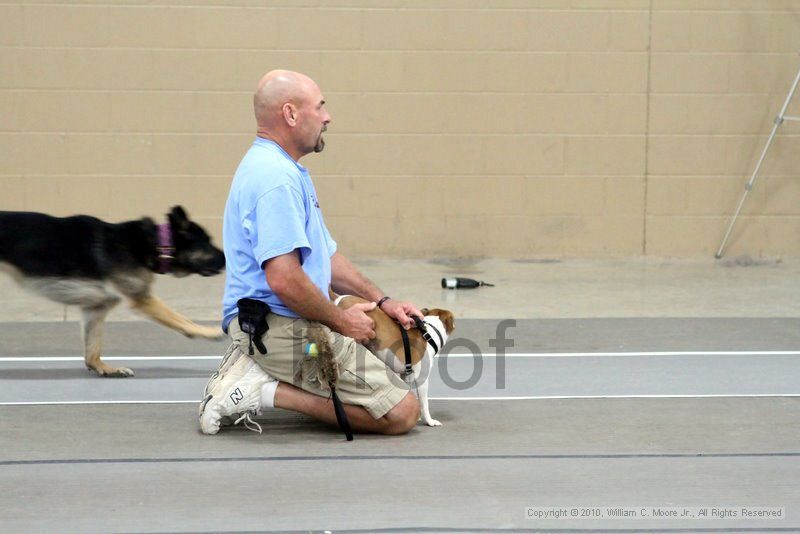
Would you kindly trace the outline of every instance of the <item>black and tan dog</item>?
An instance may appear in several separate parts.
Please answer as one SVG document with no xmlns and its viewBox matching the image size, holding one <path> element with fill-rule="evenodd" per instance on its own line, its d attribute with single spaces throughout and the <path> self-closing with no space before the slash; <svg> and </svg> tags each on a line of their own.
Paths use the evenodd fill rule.
<svg viewBox="0 0 800 534">
<path fill-rule="evenodd" d="M 111 367 L 101 360 L 103 322 L 108 313 L 123 297 L 128 299 L 132 308 L 161 324 L 190 337 L 220 338 L 224 335 L 220 329 L 198 325 L 167 307 L 165 303 L 150 293 L 155 273 L 185 276 L 193 273 L 208 276 L 218 274 L 225 267 L 224 253 L 212 244 L 208 235 L 199 225 L 189 219 L 181 206 L 175 206 L 168 215 L 168 223 L 158 225 L 150 218 L 113 224 L 85 215 L 60 218 L 34 212 L 0 212 L 0 269 L 8 272 L 22 287 L 59 303 L 78 306 L 82 312 L 82 327 L 86 366 L 101 376 L 125 377 L 134 375 L 131 369 Z"/>
</svg>

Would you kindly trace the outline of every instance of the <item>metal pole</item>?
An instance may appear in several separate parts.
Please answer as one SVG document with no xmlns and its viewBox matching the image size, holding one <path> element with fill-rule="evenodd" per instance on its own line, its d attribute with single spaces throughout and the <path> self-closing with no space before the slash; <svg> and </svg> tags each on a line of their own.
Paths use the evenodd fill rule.
<svg viewBox="0 0 800 534">
<path fill-rule="evenodd" d="M 775 119 L 773 128 L 752 175 L 750 179 L 745 186 L 745 190 L 720 246 L 715 256 L 718 260 L 722 257 L 724 249 L 735 223 L 747 197 L 752 188 L 770 146 L 776 134 L 778 128 L 784 121 L 784 115 L 800 81 L 800 70 L 799 70 L 785 101 L 778 115 Z"/>
</svg>

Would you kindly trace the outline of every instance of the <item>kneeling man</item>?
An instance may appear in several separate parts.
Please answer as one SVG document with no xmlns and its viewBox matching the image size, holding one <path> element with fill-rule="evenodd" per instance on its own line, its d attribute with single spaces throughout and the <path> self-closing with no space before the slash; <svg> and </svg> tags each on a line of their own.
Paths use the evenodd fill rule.
<svg viewBox="0 0 800 534">
<path fill-rule="evenodd" d="M 408 329 L 414 324 L 411 315 L 423 316 L 413 304 L 389 299 L 341 254 L 324 223 L 314 187 L 307 170 L 298 161 L 307 154 L 324 149 L 323 135 L 330 120 L 320 88 L 306 75 L 289 71 L 270 71 L 260 81 L 253 99 L 258 135 L 235 172 L 224 214 L 223 238 L 226 261 L 226 284 L 223 305 L 223 328 L 234 340 L 218 371 L 208 383 L 200 409 L 201 430 L 209 435 L 217 432 L 224 417 L 236 421 L 249 420 L 249 414 L 271 408 L 282 408 L 303 413 L 333 425 L 337 423 L 329 389 L 302 354 L 309 322 L 318 322 L 327 327 L 339 373 L 336 388 L 354 431 L 403 435 L 416 425 L 419 415 L 419 402 L 400 381 L 395 380 L 382 361 L 359 345 L 375 337 L 373 321 L 364 313 L 378 306 Z M 251 339 L 239 326 L 237 302 L 245 297 L 266 303 L 272 311 L 267 316 L 268 331 L 263 338 L 268 352 L 247 357 Z M 329 301 L 329 286 L 338 293 L 357 295 L 369 301 L 343 310 Z"/>
</svg>

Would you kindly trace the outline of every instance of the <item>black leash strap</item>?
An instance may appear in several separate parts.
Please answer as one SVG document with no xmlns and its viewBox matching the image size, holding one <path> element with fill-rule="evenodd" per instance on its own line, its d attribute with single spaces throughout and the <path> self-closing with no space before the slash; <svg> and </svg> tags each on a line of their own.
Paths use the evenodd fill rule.
<svg viewBox="0 0 800 534">
<path fill-rule="evenodd" d="M 335 387 L 331 387 L 332 399 L 337 422 L 340 428 L 345 434 L 347 442 L 353 440 L 353 434 L 347 414 L 341 401 L 336 393 Z"/>
<path fill-rule="evenodd" d="M 411 349 L 408 334 L 402 325 L 398 323 L 402 338 L 404 347 L 405 359 L 405 370 L 403 374 L 404 381 L 412 372 Z"/>
</svg>

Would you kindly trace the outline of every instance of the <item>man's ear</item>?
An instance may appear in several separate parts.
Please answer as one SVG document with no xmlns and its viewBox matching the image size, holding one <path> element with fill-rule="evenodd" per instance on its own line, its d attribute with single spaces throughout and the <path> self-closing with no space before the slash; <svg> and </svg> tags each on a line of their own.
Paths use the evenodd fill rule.
<svg viewBox="0 0 800 534">
<path fill-rule="evenodd" d="M 288 102 L 283 105 L 282 111 L 285 120 L 290 126 L 294 126 L 296 123 L 296 119 L 297 111 L 294 105 Z"/>
</svg>

